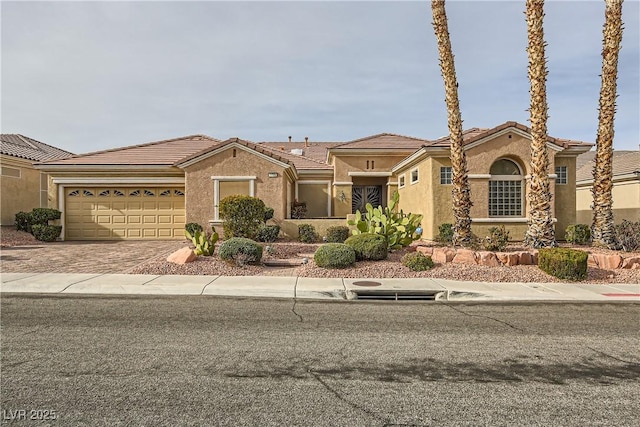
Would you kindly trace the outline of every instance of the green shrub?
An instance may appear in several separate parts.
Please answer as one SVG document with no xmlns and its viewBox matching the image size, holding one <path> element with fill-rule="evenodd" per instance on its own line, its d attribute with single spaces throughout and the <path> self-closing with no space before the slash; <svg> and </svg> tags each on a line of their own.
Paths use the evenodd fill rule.
<svg viewBox="0 0 640 427">
<path fill-rule="evenodd" d="M 423 254 L 419 252 L 411 252 L 404 255 L 401 261 L 403 265 L 404 265 L 414 271 L 425 271 L 430 269 L 434 267 L 434 263 L 431 257 Z"/>
<path fill-rule="evenodd" d="M 342 243 L 328 243 L 319 247 L 314 254 L 314 261 L 319 267 L 326 268 L 345 268 L 351 266 L 355 263 L 356 257 L 355 251 L 350 247 Z"/>
<path fill-rule="evenodd" d="M 333 226 L 326 229 L 326 238 L 327 242 L 332 243 L 343 243 L 348 238 L 350 234 L 350 229 L 346 226 Z"/>
<path fill-rule="evenodd" d="M 15 222 L 17 231 L 22 231 L 30 233 L 32 232 L 31 228 L 32 224 L 31 213 L 21 211 L 15 214 Z"/>
<path fill-rule="evenodd" d="M 260 227 L 258 233 L 257 240 L 261 242 L 274 242 L 278 237 L 280 230 L 280 225 L 264 225 Z"/>
<path fill-rule="evenodd" d="M 453 228 L 453 224 L 449 223 L 443 223 L 438 226 L 438 235 L 436 239 L 439 243 L 449 244 L 453 242 L 453 234 L 454 236 Z"/>
<path fill-rule="evenodd" d="M 640 221 L 632 222 L 627 220 L 623 220 L 622 223 L 615 226 L 616 234 L 617 239 L 624 251 L 630 252 L 640 250 Z"/>
<path fill-rule="evenodd" d="M 61 218 L 61 213 L 59 210 L 48 208 L 34 208 L 31 213 L 31 221 L 32 225 L 38 224 L 47 225 L 50 220 L 57 220 Z"/>
<path fill-rule="evenodd" d="M 388 247 L 387 242 L 384 236 L 376 234 L 363 233 L 361 234 L 353 235 L 346 239 L 344 243 L 352 248 L 355 252 L 356 256 L 356 260 L 382 260 L 387 258 L 388 254 Z"/>
<path fill-rule="evenodd" d="M 498 227 L 493 227 L 489 228 L 489 235 L 484 238 L 481 243 L 482 247 L 486 250 L 491 251 L 501 251 L 505 249 L 508 243 L 509 239 L 509 232 L 505 228 L 503 224 Z"/>
<path fill-rule="evenodd" d="M 265 208 L 265 213 L 263 219 L 265 223 L 274 217 L 274 209 L 270 207 L 266 207 L 268 208 Z"/>
<path fill-rule="evenodd" d="M 234 237 L 225 241 L 220 245 L 219 252 L 220 258 L 226 261 L 235 261 L 238 265 L 249 264 L 256 264 L 261 261 L 263 248 L 258 243 L 250 239 L 241 237 Z"/>
<path fill-rule="evenodd" d="M 571 224 L 566 228 L 565 233 L 565 240 L 570 243 L 581 245 L 586 245 L 589 241 L 591 236 L 590 231 L 590 227 L 585 224 Z"/>
<path fill-rule="evenodd" d="M 319 236 L 315 229 L 314 225 L 308 224 L 300 224 L 298 227 L 299 241 L 306 243 L 314 243 L 319 240 Z"/>
<path fill-rule="evenodd" d="M 200 224 L 191 222 L 193 223 L 187 223 L 185 226 L 185 231 L 189 233 L 192 237 L 194 235 L 196 231 L 201 232 L 203 231 L 203 227 Z M 189 238 L 188 235 L 187 238 Z"/>
<path fill-rule="evenodd" d="M 539 268 L 549 274 L 561 279 L 576 280 L 584 280 L 587 276 L 587 262 L 588 254 L 584 251 L 566 248 L 541 248 L 538 253 L 538 264 Z"/>
<path fill-rule="evenodd" d="M 49 242 L 55 241 L 60 235 L 62 230 L 62 226 L 55 225 L 33 224 L 32 227 L 32 233 L 35 238 L 40 241 Z"/>
<path fill-rule="evenodd" d="M 223 221 L 223 227 L 225 239 L 236 237 L 245 237 L 251 239 L 257 238 L 259 230 L 264 223 L 266 207 L 263 201 L 258 198 L 241 195 L 233 195 L 225 198 L 221 201 L 219 207 L 220 217 Z"/>
<path fill-rule="evenodd" d="M 195 247 L 194 251 L 196 255 L 211 256 L 214 254 L 215 244 L 219 239 L 219 235 L 213 227 L 213 233 L 204 233 L 196 229 L 192 234 L 187 230 L 185 230 L 185 236 L 192 241 Z"/>
<path fill-rule="evenodd" d="M 292 203 L 291 216 L 294 219 L 302 219 L 306 218 L 307 212 L 307 207 L 305 202 L 301 202 L 295 201 Z"/>
</svg>

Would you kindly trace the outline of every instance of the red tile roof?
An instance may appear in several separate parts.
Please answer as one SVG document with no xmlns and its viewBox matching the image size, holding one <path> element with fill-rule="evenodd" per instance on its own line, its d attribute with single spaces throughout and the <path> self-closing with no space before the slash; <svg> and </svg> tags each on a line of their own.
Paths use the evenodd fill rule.
<svg viewBox="0 0 640 427">
<path fill-rule="evenodd" d="M 0 134 L 0 151 L 2 154 L 34 161 L 45 161 L 55 159 L 62 159 L 73 155 L 73 153 L 57 148 L 33 139 L 19 134 Z"/>
<path fill-rule="evenodd" d="M 269 141 L 267 142 L 260 142 L 259 144 L 274 150 L 281 152 L 291 152 L 291 150 L 303 150 L 303 156 L 321 163 L 325 163 L 327 155 L 327 150 L 337 145 L 341 144 L 341 142 L 309 142 L 305 144 L 305 142 L 298 142 L 294 141 L 290 142 L 285 142 Z"/>
<path fill-rule="evenodd" d="M 429 143 L 429 140 L 406 136 L 388 133 L 380 133 L 382 134 L 373 135 L 337 145 L 331 148 L 338 149 L 383 149 L 387 150 L 402 149 L 417 150 L 422 146 Z"/>
</svg>

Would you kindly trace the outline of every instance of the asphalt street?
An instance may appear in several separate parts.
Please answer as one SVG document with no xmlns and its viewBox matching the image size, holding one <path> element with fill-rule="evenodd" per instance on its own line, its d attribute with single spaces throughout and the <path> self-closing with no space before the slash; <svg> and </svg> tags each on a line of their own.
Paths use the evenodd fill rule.
<svg viewBox="0 0 640 427">
<path fill-rule="evenodd" d="M 636 426 L 640 421 L 640 353 L 640 304 L 450 304 L 427 302 L 303 302 L 209 297 L 75 296 L 2 295 L 1 308 L 1 388 L 2 424 L 20 425 L 91 426 L 314 425 L 373 426 L 396 425 L 541 425 L 599 425 Z"/>
</svg>

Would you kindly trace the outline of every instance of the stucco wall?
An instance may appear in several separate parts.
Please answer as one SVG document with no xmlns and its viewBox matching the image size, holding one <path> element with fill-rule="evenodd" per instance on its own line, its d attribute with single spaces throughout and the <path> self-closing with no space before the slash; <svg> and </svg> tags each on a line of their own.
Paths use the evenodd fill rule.
<svg viewBox="0 0 640 427">
<path fill-rule="evenodd" d="M 18 159 L 3 155 L 0 158 L 0 163 L 4 166 L 20 170 L 20 177 L 4 176 L 0 176 L 0 194 L 1 214 L 0 225 L 13 225 L 15 222 L 15 213 L 22 211 L 28 212 L 35 208 L 40 207 L 40 171 L 33 168 L 32 163 L 29 161 Z"/>
<path fill-rule="evenodd" d="M 398 187 L 399 199 L 399 209 L 407 213 L 423 214 L 423 219 L 421 223 L 423 229 L 423 237 L 431 239 L 433 232 L 433 213 L 435 208 L 434 203 L 433 184 L 430 178 L 432 174 L 432 165 L 431 158 L 398 174 L 395 179 L 399 179 L 402 174 L 405 178 L 405 184 L 403 188 Z M 418 167 L 418 182 L 412 185 L 410 171 Z"/>
<path fill-rule="evenodd" d="M 286 237 L 292 239 L 298 239 L 298 226 L 301 224 L 312 224 L 321 238 L 326 235 L 327 228 L 334 226 L 348 226 L 346 218 L 329 218 L 327 219 L 295 219 L 275 220 L 274 222 L 281 226 L 281 234 Z"/>
<path fill-rule="evenodd" d="M 575 175 L 576 171 L 576 157 L 565 157 L 555 156 L 554 172 L 556 166 L 567 166 L 567 184 L 555 184 L 555 180 L 552 180 L 555 189 L 554 198 L 555 203 L 559 208 L 555 210 L 555 215 L 557 219 L 555 226 L 557 240 L 564 240 L 567 226 L 576 223 L 576 191 Z"/>
<path fill-rule="evenodd" d="M 632 180 L 614 182 L 612 191 L 614 220 L 617 225 L 624 219 L 631 221 L 640 221 L 640 180 Z M 592 212 L 591 208 L 592 200 L 591 186 L 583 186 L 576 189 L 576 223 L 586 224 L 590 225 L 592 221 Z"/>
<path fill-rule="evenodd" d="M 335 181 L 342 182 L 347 181 L 351 181 L 351 178 L 347 172 L 390 172 L 391 168 L 404 159 L 408 154 L 393 155 L 387 152 L 382 155 L 370 155 L 366 154 L 358 155 L 338 155 L 331 158 L 334 166 L 334 173 Z M 367 161 L 369 161 L 369 169 L 367 169 Z M 371 167 L 372 160 L 374 163 L 374 168 Z"/>
</svg>

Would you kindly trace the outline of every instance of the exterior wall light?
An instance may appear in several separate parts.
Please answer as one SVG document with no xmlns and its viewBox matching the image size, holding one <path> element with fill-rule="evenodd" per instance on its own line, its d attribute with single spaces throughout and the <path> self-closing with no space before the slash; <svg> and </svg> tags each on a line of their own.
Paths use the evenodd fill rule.
<svg viewBox="0 0 640 427">
<path fill-rule="evenodd" d="M 269 172 L 268 175 L 269 178 L 274 178 L 278 177 L 278 172 Z"/>
</svg>

